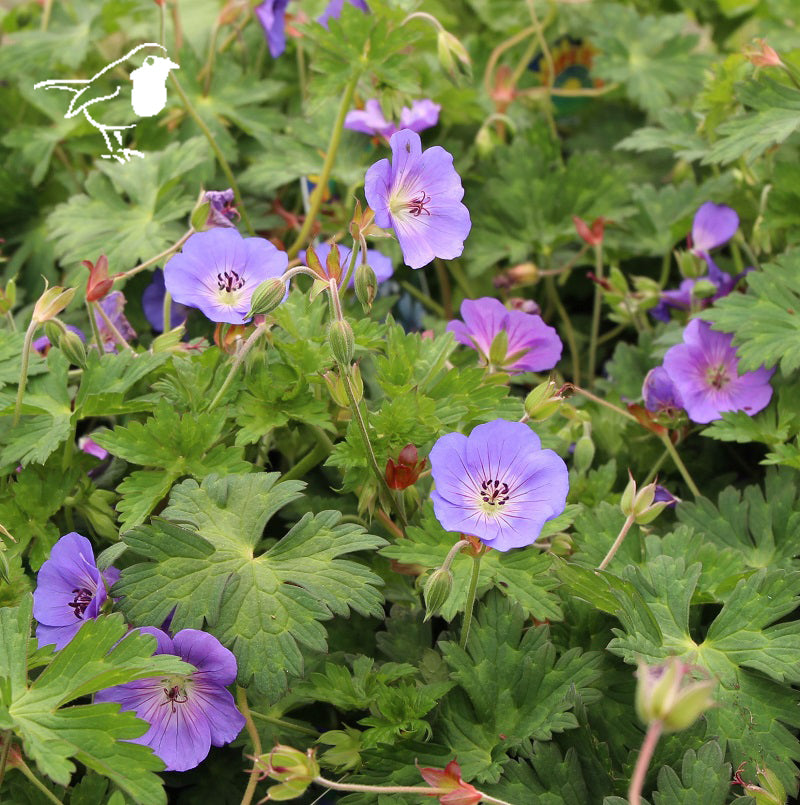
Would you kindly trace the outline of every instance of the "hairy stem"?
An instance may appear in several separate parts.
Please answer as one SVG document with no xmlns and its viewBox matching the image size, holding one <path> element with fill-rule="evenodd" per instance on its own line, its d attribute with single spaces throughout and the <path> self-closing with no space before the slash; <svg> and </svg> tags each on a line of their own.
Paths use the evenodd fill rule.
<svg viewBox="0 0 800 805">
<path fill-rule="evenodd" d="M 232 382 L 240 366 L 249 352 L 263 333 L 267 331 L 264 324 L 258 325 L 239 351 L 234 359 L 229 372 L 222 385 L 206 410 L 210 412 L 217 406 Z"/>
<path fill-rule="evenodd" d="M 603 258 L 602 243 L 594 245 L 595 257 L 595 273 L 596 277 L 592 313 L 588 363 L 588 376 L 587 380 L 589 387 L 593 388 L 595 380 L 597 343 L 598 343 L 601 308 L 602 304 L 602 290 L 600 282 L 603 276 Z"/>
<path fill-rule="evenodd" d="M 547 276 L 545 279 L 546 290 L 550 301 L 557 311 L 561 320 L 570 353 L 570 358 L 572 366 L 574 383 L 579 384 L 581 380 L 580 365 L 579 355 L 574 330 L 572 326 L 570 317 L 561 300 L 556 287 L 555 282 L 552 276 Z"/>
<path fill-rule="evenodd" d="M 309 209 L 297 238 L 288 251 L 289 259 L 295 257 L 305 243 L 312 230 L 314 222 L 321 206 L 325 189 L 329 180 L 339 147 L 346 115 L 351 108 L 353 96 L 361 74 L 360 70 L 356 70 L 346 86 L 340 101 L 338 112 L 332 129 L 321 173 L 317 184 L 311 195 Z"/>
<path fill-rule="evenodd" d="M 21 413 L 21 408 L 27 382 L 27 376 L 33 337 L 39 324 L 33 318 L 26 331 L 23 345 L 23 349 L 21 359 L 21 368 L 12 426 L 18 425 Z"/>
<path fill-rule="evenodd" d="M 659 721 L 654 721 L 649 726 L 642 744 L 635 766 L 628 793 L 629 805 L 640 805 L 642 789 L 648 768 L 655 748 L 663 729 L 663 724 Z"/>
<path fill-rule="evenodd" d="M 111 320 L 99 302 L 91 302 L 90 305 L 93 310 L 99 314 L 112 336 L 119 346 L 133 353 L 133 349 Z"/>
<path fill-rule="evenodd" d="M 247 786 L 241 801 L 241 805 L 250 805 L 254 795 L 259 778 L 258 773 L 257 758 L 262 755 L 262 748 L 260 738 L 249 707 L 246 690 L 242 687 L 237 685 L 236 690 L 236 699 L 238 707 L 245 719 L 245 724 L 248 734 L 253 745 L 253 753 L 256 759 L 254 763 L 253 771 L 250 775 Z"/>
<path fill-rule="evenodd" d="M 601 571 L 605 569 L 615 555 L 624 540 L 624 539 L 635 520 L 634 515 L 629 515 L 623 525 L 617 537 L 606 555 L 597 568 L 597 571 Z"/>
<path fill-rule="evenodd" d="M 679 455 L 676 448 L 671 441 L 667 433 L 660 433 L 659 437 L 667 450 L 676 466 L 690 490 L 695 497 L 700 497 L 701 494 L 698 488 L 685 465 Z"/>
<path fill-rule="evenodd" d="M 20 757 L 16 762 L 16 766 L 29 781 L 49 800 L 57 805 L 63 805 L 62 801 L 49 790 L 38 778 L 24 761 Z"/>
<path fill-rule="evenodd" d="M 4 777 L 12 740 L 13 733 L 10 729 L 3 732 L 0 738 L 2 741 L 2 748 L 0 751 L 0 787 L 2 787 Z"/>
<path fill-rule="evenodd" d="M 400 280 L 398 284 L 413 297 L 419 301 L 427 308 L 441 317 L 448 318 L 445 314 L 445 308 L 437 302 L 426 295 L 412 284 L 405 280 Z"/>
<path fill-rule="evenodd" d="M 191 227 L 188 231 L 175 243 L 162 252 L 155 256 L 129 270 L 118 274 L 113 277 L 114 282 L 132 277 L 179 250 L 191 235 L 195 233 L 195 229 Z"/>
<path fill-rule="evenodd" d="M 459 644 L 462 649 L 466 647 L 469 635 L 473 614 L 479 576 L 480 562 L 484 551 L 482 551 L 474 556 L 472 570 L 465 606 L 464 617 Z"/>
<path fill-rule="evenodd" d="M 234 194 L 238 210 L 248 232 L 252 236 L 255 232 L 248 216 L 238 185 L 230 166 L 211 132 L 192 104 L 173 71 L 170 76 L 174 86 L 180 97 L 186 111 L 199 127 L 208 141 L 225 176 Z"/>
</svg>

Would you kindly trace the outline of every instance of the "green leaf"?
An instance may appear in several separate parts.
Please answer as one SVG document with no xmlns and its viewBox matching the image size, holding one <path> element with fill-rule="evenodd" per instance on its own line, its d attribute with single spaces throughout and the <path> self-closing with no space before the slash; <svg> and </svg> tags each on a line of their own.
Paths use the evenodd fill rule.
<svg viewBox="0 0 800 805">
<path fill-rule="evenodd" d="M 551 573 L 552 559 L 550 555 L 532 547 L 506 552 L 490 551 L 482 558 L 479 573 L 478 589 L 483 592 L 491 588 L 497 589 L 522 608 L 526 615 L 541 620 L 561 620 L 563 616 L 559 600 L 553 591 L 558 582 Z M 426 503 L 420 526 L 409 526 L 406 531 L 407 538 L 382 549 L 381 554 L 400 562 L 432 570 L 440 566 L 458 537 L 443 530 L 433 514 L 432 504 Z M 455 557 L 451 567 L 454 579 L 452 592 L 439 613 L 448 622 L 464 610 L 473 561 L 471 557 L 462 552 Z M 565 513 L 546 524 L 540 540 L 568 526 L 577 507 L 570 506 Z"/>
<path fill-rule="evenodd" d="M 0 720 L 4 729 L 12 729 L 21 741 L 26 756 L 35 761 L 41 772 L 61 785 L 68 786 L 77 759 L 90 769 L 106 776 L 136 801 L 146 805 L 166 803 L 161 781 L 153 772 L 163 769 L 163 764 L 149 748 L 127 742 L 145 733 L 148 725 L 130 712 L 121 712 L 115 703 L 69 705 L 75 700 L 112 686 L 163 674 L 191 672 L 191 667 L 172 655 L 153 656 L 155 641 L 153 636 L 133 633 L 121 640 L 126 633 L 126 625 L 120 615 L 103 616 L 86 622 L 69 644 L 54 655 L 47 668 L 30 684 L 25 677 L 32 599 L 28 596 L 20 607 L 0 609 L 0 679 L 5 679 Z"/>
<path fill-rule="evenodd" d="M 133 623 L 159 625 L 175 606 L 172 629 L 202 628 L 204 623 L 237 656 L 240 684 L 248 684 L 252 677 L 259 689 L 276 698 L 286 687 L 288 676 L 301 676 L 303 664 L 302 648 L 320 652 L 326 650 L 326 633 L 320 622 L 353 610 L 364 615 L 382 615 L 379 577 L 357 562 L 340 558 L 344 554 L 381 547 L 384 541 L 351 524 L 337 525 L 341 515 L 330 511 L 306 516 L 266 552 L 258 548 L 267 522 L 281 507 L 300 496 L 303 484 L 292 480 L 277 484 L 278 474 L 209 476 L 200 484 L 188 479 L 173 489 L 162 519 L 124 534 L 124 540 L 133 551 L 151 561 L 126 568 L 114 591 L 124 596 L 120 606 Z"/>
<path fill-rule="evenodd" d="M 776 144 L 781 144 L 800 127 L 800 91 L 791 86 L 777 82 L 762 73 L 759 78 L 736 86 L 736 93 L 743 106 L 752 110 L 720 124 L 716 130 L 717 138 L 710 151 L 703 161 L 707 164 L 729 164 L 742 156 L 750 162 Z"/>
<path fill-rule="evenodd" d="M 786 375 L 800 367 L 800 249 L 792 249 L 758 270 L 747 274 L 748 290 L 746 294 L 731 294 L 715 302 L 713 308 L 701 313 L 699 317 L 712 322 L 712 329 L 733 334 L 733 343 L 737 348 L 740 372 L 756 369 L 763 365 L 769 368 L 780 362 L 781 371 Z"/>
<path fill-rule="evenodd" d="M 500 595 L 492 594 L 478 608 L 465 651 L 453 642 L 441 643 L 442 653 L 461 689 L 450 694 L 443 705 L 443 729 L 468 778 L 474 775 L 481 781 L 497 781 L 502 766 L 507 760 L 507 752 L 516 749 L 529 739 L 550 740 L 552 735 L 577 726 L 568 695 L 573 686 L 588 701 L 597 699 L 601 694 L 591 686 L 599 677 L 600 654 L 571 649 L 557 657 L 556 649 L 548 640 L 546 627 L 525 628 L 523 612 L 520 608 Z"/>
<path fill-rule="evenodd" d="M 707 144 L 698 133 L 698 120 L 692 113 L 672 107 L 656 110 L 656 121 L 659 125 L 639 128 L 618 143 L 615 148 L 643 153 L 664 149 L 672 151 L 676 158 L 689 161 L 698 160 L 705 156 L 709 149 Z"/>
<path fill-rule="evenodd" d="M 179 144 L 174 143 L 161 152 L 147 154 L 146 159 L 120 164 L 113 160 L 101 160 L 96 163 L 97 171 L 90 174 L 85 185 L 86 194 L 74 195 L 66 202 L 56 206 L 47 219 L 47 230 L 58 257 L 64 264 L 77 263 L 88 255 L 107 254 L 111 270 L 124 270 L 162 251 L 177 240 L 185 230 L 184 220 L 193 208 L 196 192 L 196 183 L 192 182 L 192 170 L 208 159 L 209 147 L 205 138 L 194 138 Z M 70 276 L 76 276 L 81 269 L 75 268 Z"/>
<path fill-rule="evenodd" d="M 143 423 L 133 422 L 126 427 L 117 427 L 112 431 L 95 433 L 93 437 L 96 442 L 115 456 L 144 466 L 161 468 L 157 471 L 134 471 L 119 487 L 122 498 L 117 508 L 121 515 L 124 527 L 130 527 L 142 522 L 156 504 L 166 493 L 173 482 L 182 476 L 189 475 L 201 478 L 214 471 L 231 473 L 246 472 L 252 466 L 241 458 L 241 448 L 226 446 L 218 443 L 226 421 L 226 414 L 223 409 L 213 412 L 182 415 L 163 398 L 154 411 L 154 415 Z"/>
</svg>

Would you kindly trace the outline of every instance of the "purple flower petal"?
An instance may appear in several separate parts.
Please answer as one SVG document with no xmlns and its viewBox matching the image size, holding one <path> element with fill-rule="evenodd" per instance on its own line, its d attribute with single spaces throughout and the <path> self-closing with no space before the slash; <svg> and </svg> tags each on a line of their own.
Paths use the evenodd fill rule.
<svg viewBox="0 0 800 805">
<path fill-rule="evenodd" d="M 126 300 L 122 291 L 113 291 L 99 301 L 99 304 L 113 325 L 126 341 L 130 341 L 136 338 L 136 334 L 124 314 L 124 308 L 126 304 Z M 95 312 L 95 318 L 106 352 L 116 352 L 119 345 L 113 333 L 99 313 Z"/>
<path fill-rule="evenodd" d="M 651 370 L 645 378 L 642 391 L 645 407 L 649 412 L 671 412 L 684 407 L 681 395 L 667 371 L 662 365 Z"/>
<path fill-rule="evenodd" d="M 252 294 L 256 287 L 268 278 L 282 276 L 288 264 L 288 256 L 262 237 L 244 238 L 234 229 L 215 228 L 207 231 L 193 234 L 187 241 L 181 253 L 175 256 L 166 264 L 164 274 L 166 287 L 176 302 L 200 309 L 211 321 L 244 324 L 249 311 Z"/>
<path fill-rule="evenodd" d="M 174 654 L 197 668 L 193 673 L 168 678 L 154 677 L 110 688 L 95 695 L 95 701 L 117 701 L 123 710 L 132 710 L 151 725 L 146 733 L 131 742 L 151 747 L 170 771 L 184 771 L 195 767 L 206 758 L 212 744 L 220 746 L 235 739 L 246 722 L 225 687 L 235 679 L 237 671 L 235 657 L 211 635 L 195 629 L 181 630 L 172 640 L 160 630 L 150 627 L 140 630 L 155 636 L 158 642 L 157 654 Z"/>
<path fill-rule="evenodd" d="M 739 226 L 739 219 L 736 211 L 725 205 L 718 205 L 711 202 L 705 202 L 697 211 L 694 217 L 692 228 L 692 248 L 694 252 L 701 255 L 728 242 L 732 238 Z"/>
<path fill-rule="evenodd" d="M 679 392 L 688 415 L 692 421 L 704 424 L 720 418 L 724 411 L 744 410 L 749 416 L 765 408 L 771 399 L 772 391 L 769 381 L 774 371 L 763 368 L 742 374 L 738 373 L 738 358 L 732 343 L 732 335 L 713 331 L 708 323 L 695 319 L 688 323 L 683 335 L 684 343 L 676 345 L 668 350 L 664 358 L 664 367 Z"/>
<path fill-rule="evenodd" d="M 539 315 L 509 310 L 496 299 L 487 297 L 477 300 L 463 300 L 460 313 L 465 322 L 452 321 L 448 323 L 447 330 L 453 333 L 458 342 L 478 350 L 484 363 L 488 363 L 491 344 L 500 332 L 505 331 L 508 343 L 505 360 L 500 364 L 504 370 L 512 373 L 545 371 L 553 368 L 561 358 L 563 345 L 555 329 L 546 325 Z"/>
<path fill-rule="evenodd" d="M 413 100 L 411 107 L 402 107 L 400 115 L 400 129 L 408 129 L 415 132 L 419 132 L 438 125 L 439 115 L 442 105 L 434 103 L 431 99 Z"/>
<path fill-rule="evenodd" d="M 163 271 L 156 269 L 153 274 L 153 278 L 151 282 L 143 292 L 142 301 L 143 310 L 148 321 L 155 332 L 163 332 L 163 303 L 166 289 L 165 287 Z M 170 316 L 170 328 L 173 329 L 185 321 L 189 312 L 189 308 L 183 304 L 172 302 Z"/>
<path fill-rule="evenodd" d="M 204 196 L 204 201 L 209 202 L 210 206 L 209 213 L 206 224 L 209 227 L 235 228 L 234 219 L 238 219 L 240 215 L 234 204 L 235 200 L 235 193 L 231 188 L 221 191 L 207 191 Z"/>
<path fill-rule="evenodd" d="M 286 46 L 285 31 L 285 11 L 289 0 L 266 0 L 253 9 L 264 31 L 272 58 L 278 58 L 284 51 Z"/>
<path fill-rule="evenodd" d="M 524 423 L 497 420 L 476 427 L 468 437 L 458 433 L 447 434 L 437 441 L 430 453 L 431 470 L 436 486 L 431 496 L 437 518 L 445 529 L 474 535 L 491 547 L 503 551 L 532 544 L 538 537 L 545 522 L 564 511 L 568 489 L 568 471 L 562 459 L 551 450 L 542 450 L 538 436 Z"/>
<path fill-rule="evenodd" d="M 328 25 L 330 19 L 339 19 L 343 10 L 345 0 L 331 0 L 321 15 L 317 18 L 317 22 L 327 29 Z M 349 4 L 362 11 L 368 14 L 369 10 L 366 0 L 346 0 Z"/>
<path fill-rule="evenodd" d="M 55 644 L 56 650 L 66 646 L 86 621 L 97 617 L 107 598 L 106 586 L 113 584 L 119 577 L 119 571 L 109 567 L 103 574 L 97 569 L 91 543 L 84 537 L 73 531 L 59 539 L 51 550 L 50 558 L 43 563 L 37 575 L 37 585 L 34 595 L 33 615 L 38 622 L 36 634 L 41 645 Z"/>
<path fill-rule="evenodd" d="M 382 136 L 388 139 L 398 130 L 397 126 L 384 117 L 379 100 L 371 99 L 366 101 L 364 110 L 351 110 L 346 116 L 343 127 L 373 136 Z"/>
<path fill-rule="evenodd" d="M 369 205 L 374 210 L 377 226 L 394 227 L 406 264 L 413 268 L 420 268 L 435 258 L 452 259 L 459 256 L 471 227 L 469 212 L 461 202 L 464 193 L 460 178 L 453 167 L 453 156 L 440 147 L 435 146 L 422 152 L 419 134 L 405 129 L 391 136 L 392 162 L 381 160 L 368 169 L 365 179 L 365 194 Z"/>
</svg>

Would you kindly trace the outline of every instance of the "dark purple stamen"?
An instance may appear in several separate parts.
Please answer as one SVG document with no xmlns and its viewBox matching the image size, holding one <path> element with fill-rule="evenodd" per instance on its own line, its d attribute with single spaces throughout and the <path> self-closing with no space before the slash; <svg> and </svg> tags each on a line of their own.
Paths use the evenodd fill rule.
<svg viewBox="0 0 800 805">
<path fill-rule="evenodd" d="M 162 688 L 167 700 L 161 703 L 162 706 L 169 704 L 171 707 L 172 713 L 176 713 L 175 704 L 185 703 L 188 699 L 185 695 L 181 695 L 180 686 L 176 685 L 170 688 Z"/>
<path fill-rule="evenodd" d="M 429 216 L 431 215 L 430 211 L 424 206 L 431 201 L 431 197 L 427 195 L 424 190 L 419 192 L 416 196 L 407 203 L 407 205 L 412 215 L 419 217 L 422 213 Z"/>
<path fill-rule="evenodd" d="M 721 365 L 709 370 L 707 375 L 708 381 L 715 389 L 723 389 L 729 382 L 729 378 L 725 366 Z"/>
<path fill-rule="evenodd" d="M 236 291 L 242 288 L 245 283 L 245 279 L 239 275 L 236 271 L 229 269 L 217 274 L 218 284 L 219 290 L 229 292 Z"/>
<path fill-rule="evenodd" d="M 501 506 L 505 505 L 508 500 L 509 494 L 509 488 L 508 484 L 504 482 L 500 482 L 496 479 L 489 479 L 483 481 L 481 485 L 481 496 L 483 501 L 487 504 Z"/>
<path fill-rule="evenodd" d="M 74 613 L 77 619 L 83 619 L 83 615 L 86 609 L 91 602 L 94 594 L 89 590 L 85 588 L 76 588 L 72 590 L 75 595 L 72 601 L 67 605 L 74 610 Z"/>
</svg>

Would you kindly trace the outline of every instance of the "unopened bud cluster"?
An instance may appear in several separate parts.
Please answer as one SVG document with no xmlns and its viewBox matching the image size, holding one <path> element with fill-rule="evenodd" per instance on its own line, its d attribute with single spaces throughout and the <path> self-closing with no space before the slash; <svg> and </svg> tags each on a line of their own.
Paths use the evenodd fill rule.
<svg viewBox="0 0 800 805">
<path fill-rule="evenodd" d="M 536 422 L 544 421 L 554 414 L 559 408 L 563 400 L 560 394 L 558 385 L 554 381 L 550 380 L 536 386 L 527 396 L 524 403 L 525 412 L 529 420 Z"/>
<path fill-rule="evenodd" d="M 655 502 L 657 487 L 655 482 L 649 484 L 638 490 L 636 483 L 629 472 L 629 482 L 624 491 L 620 503 L 621 510 L 626 517 L 632 517 L 637 525 L 644 525 L 653 521 L 668 504 L 668 501 Z"/>
<path fill-rule="evenodd" d="M 265 776 L 277 780 L 279 784 L 268 788 L 268 799 L 272 801 L 282 801 L 296 798 L 302 795 L 308 787 L 321 772 L 312 750 L 305 753 L 285 745 L 276 745 L 270 753 L 259 756 L 256 760 L 255 768 Z"/>
</svg>

